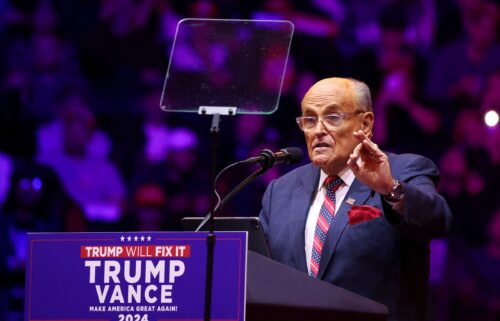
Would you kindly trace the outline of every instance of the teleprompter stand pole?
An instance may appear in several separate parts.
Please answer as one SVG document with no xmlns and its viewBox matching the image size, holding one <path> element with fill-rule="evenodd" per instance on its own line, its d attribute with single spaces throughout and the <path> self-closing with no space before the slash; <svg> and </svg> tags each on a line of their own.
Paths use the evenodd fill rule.
<svg viewBox="0 0 500 321">
<path fill-rule="evenodd" d="M 215 191 L 215 182 L 217 163 L 217 152 L 219 140 L 219 128 L 220 118 L 221 114 L 232 115 L 236 114 L 236 108 L 232 107 L 208 107 L 202 106 L 199 110 L 200 114 L 212 114 L 212 123 L 210 128 L 211 140 L 212 140 L 211 147 L 212 162 L 211 171 L 212 192 L 211 196 L 212 200 L 210 215 L 208 222 L 209 230 L 207 237 L 207 254 L 205 295 L 204 316 L 204 321 L 210 321 L 211 317 L 212 286 L 213 282 L 213 269 L 214 251 L 216 240 L 214 232 L 214 215 L 216 203 L 217 203 Z"/>
<path fill-rule="evenodd" d="M 212 166 L 211 172 L 212 192 L 212 202 L 209 221 L 208 220 L 209 230 L 207 237 L 207 254 L 206 277 L 204 316 L 204 321 L 210 321 L 211 315 L 211 302 L 212 292 L 213 270 L 213 264 L 214 250 L 216 239 L 214 232 L 214 210 L 216 205 L 215 192 L 215 178 L 217 158 L 217 151 L 219 136 L 219 130 L 220 114 L 213 114 L 212 124 L 210 129 L 212 144 L 211 143 Z"/>
</svg>

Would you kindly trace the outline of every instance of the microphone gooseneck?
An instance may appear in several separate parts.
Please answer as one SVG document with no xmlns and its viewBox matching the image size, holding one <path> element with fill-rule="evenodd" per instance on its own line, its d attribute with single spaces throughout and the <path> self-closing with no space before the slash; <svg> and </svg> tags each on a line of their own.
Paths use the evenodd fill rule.
<svg viewBox="0 0 500 321">
<path fill-rule="evenodd" d="M 254 164 L 258 163 L 262 165 L 262 167 L 250 175 L 233 189 L 222 199 L 215 188 L 214 191 L 218 201 L 213 210 L 214 214 L 228 201 L 237 193 L 242 189 L 253 181 L 259 176 L 263 174 L 273 166 L 280 164 L 295 164 L 300 162 L 303 158 L 303 153 L 301 149 L 297 147 L 286 147 L 275 153 L 268 149 L 265 149 L 260 152 L 259 156 L 249 158 L 245 160 L 233 163 L 226 167 L 216 176 L 214 186 L 216 184 L 222 174 L 228 170 L 238 165 L 245 164 Z M 208 213 L 196 229 L 195 231 L 201 230 L 207 222 L 210 217 L 210 213 Z"/>
</svg>

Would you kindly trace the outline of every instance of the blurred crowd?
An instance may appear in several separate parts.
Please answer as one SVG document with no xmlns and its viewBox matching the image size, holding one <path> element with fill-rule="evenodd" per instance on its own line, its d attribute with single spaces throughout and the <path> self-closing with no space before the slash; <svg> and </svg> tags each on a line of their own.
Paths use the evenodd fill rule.
<svg viewBox="0 0 500 321">
<path fill-rule="evenodd" d="M 159 105 L 177 22 L 186 17 L 206 18 L 291 20 L 295 28 L 278 110 L 271 115 L 241 115 L 222 118 L 217 166 L 219 170 L 230 163 L 256 155 L 264 148 L 275 150 L 285 146 L 304 146 L 303 136 L 295 123 L 303 93 L 318 79 L 334 76 L 352 77 L 366 82 L 372 90 L 376 119 L 374 139 L 385 151 L 418 153 L 433 159 L 439 166 L 443 177 L 438 188 L 448 201 L 455 218 L 449 237 L 432 242 L 431 280 L 434 290 L 437 320 L 500 320 L 500 125 L 485 124 L 485 115 L 490 109 L 500 114 L 500 51 L 499 36 L 500 4 L 493 0 L 269 0 L 247 1 L 213 0 L 6 0 L 0 2 L 0 192 L 0 320 L 23 320 L 24 270 L 26 258 L 26 232 L 64 231 L 181 230 L 180 218 L 188 216 L 205 216 L 211 205 L 210 117 L 195 114 L 163 112 Z M 275 167 L 236 196 L 219 214 L 227 216 L 258 216 L 260 199 L 267 184 L 291 167 Z M 217 188 L 222 197 L 255 169 L 249 166 L 228 173 L 221 178 Z M 213 77 L 214 85 L 227 86 L 224 77 Z M 263 60 L 262 70 L 272 68 L 273 59 Z"/>
</svg>

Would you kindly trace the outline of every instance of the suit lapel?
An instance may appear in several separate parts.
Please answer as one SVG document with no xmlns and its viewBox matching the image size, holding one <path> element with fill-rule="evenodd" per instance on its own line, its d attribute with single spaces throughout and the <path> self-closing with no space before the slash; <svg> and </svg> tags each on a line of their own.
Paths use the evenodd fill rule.
<svg viewBox="0 0 500 321">
<path fill-rule="evenodd" d="M 335 215 L 329 229 L 326 241 L 323 247 L 318 275 L 318 278 L 322 278 L 331 259 L 334 253 L 340 238 L 348 222 L 348 212 L 353 204 L 348 204 L 346 201 L 350 198 L 355 200 L 354 205 L 360 205 L 365 203 L 370 194 L 371 190 L 356 179 L 355 179 L 352 184 L 342 202 L 339 209 Z"/>
<path fill-rule="evenodd" d="M 296 268 L 306 273 L 307 273 L 307 269 L 305 251 L 305 226 L 309 209 L 317 188 L 320 173 L 319 169 L 311 165 L 309 171 L 299 178 L 299 182 L 295 187 L 292 193 L 292 197 L 290 201 L 290 205 L 291 213 L 288 225 L 291 238 L 291 246 L 295 262 Z"/>
</svg>

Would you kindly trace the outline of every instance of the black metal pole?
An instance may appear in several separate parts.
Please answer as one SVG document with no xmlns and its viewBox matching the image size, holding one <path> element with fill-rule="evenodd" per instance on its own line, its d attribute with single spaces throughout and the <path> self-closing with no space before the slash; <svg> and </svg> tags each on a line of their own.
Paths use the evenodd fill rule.
<svg viewBox="0 0 500 321">
<path fill-rule="evenodd" d="M 209 220 L 208 222 L 209 226 L 209 231 L 207 237 L 207 255 L 205 296 L 204 317 L 204 321 L 210 321 L 211 317 L 211 304 L 212 294 L 213 272 L 213 268 L 214 250 L 216 239 L 214 232 L 214 212 L 217 201 L 216 202 L 215 188 L 215 184 L 217 157 L 217 152 L 219 136 L 219 130 L 220 114 L 214 114 L 212 120 L 210 131 L 212 139 L 211 149 L 212 159 L 211 175 L 212 189 L 212 202 Z"/>
</svg>

